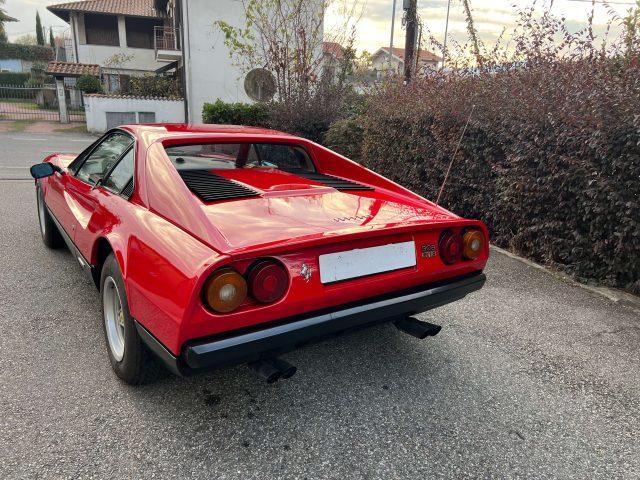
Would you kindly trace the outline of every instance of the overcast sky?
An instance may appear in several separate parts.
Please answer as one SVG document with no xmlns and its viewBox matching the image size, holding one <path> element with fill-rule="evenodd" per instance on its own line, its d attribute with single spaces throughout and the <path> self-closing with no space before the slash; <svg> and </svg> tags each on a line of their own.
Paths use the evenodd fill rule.
<svg viewBox="0 0 640 480">
<path fill-rule="evenodd" d="M 392 4 L 392 0 L 358 0 L 362 8 L 362 15 L 357 25 L 355 46 L 360 50 L 365 49 L 372 51 L 389 44 Z M 68 27 L 66 23 L 46 10 L 46 6 L 60 2 L 48 0 L 7 0 L 5 6 L 7 13 L 21 21 L 4 25 L 11 40 L 23 34 L 35 34 L 35 19 L 36 9 L 40 12 L 43 24 L 47 27 L 52 26 L 55 34 L 64 32 Z M 507 30 L 514 25 L 513 4 L 524 6 L 531 4 L 533 0 L 471 0 L 476 27 L 482 39 L 489 43 L 507 26 Z M 418 0 L 420 15 L 427 27 L 437 38 L 442 39 L 444 32 L 447 4 L 447 0 Z M 555 0 L 552 9 L 556 14 L 565 16 L 574 30 L 582 28 L 586 23 L 591 7 L 590 1 Z M 451 0 L 449 31 L 451 36 L 461 40 L 465 38 L 465 28 L 462 4 L 460 0 Z M 404 40 L 404 32 L 400 26 L 402 14 L 402 0 L 398 1 L 394 44 L 402 47 Z M 601 27 L 596 31 L 602 31 L 608 17 L 604 5 L 597 5 L 593 23 Z M 616 3 L 610 5 L 621 17 L 631 6 Z M 337 22 L 336 14 L 330 14 L 326 22 L 334 26 Z M 537 5 L 549 5 L 549 0 L 538 0 Z M 612 2 L 629 3 L 633 0 L 610 0 Z M 350 2 L 355 0 L 335 0 L 337 2 Z"/>
</svg>

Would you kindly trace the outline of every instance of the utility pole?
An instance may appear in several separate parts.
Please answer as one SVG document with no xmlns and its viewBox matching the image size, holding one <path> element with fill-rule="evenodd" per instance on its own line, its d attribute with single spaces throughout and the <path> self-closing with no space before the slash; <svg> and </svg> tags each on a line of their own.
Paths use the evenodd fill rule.
<svg viewBox="0 0 640 480">
<path fill-rule="evenodd" d="M 445 28 L 443 44 L 442 55 L 442 62 L 441 69 L 443 69 L 445 65 L 447 51 L 446 49 L 447 43 L 448 29 L 449 17 L 451 2 L 451 0 L 448 0 L 447 9 Z"/>
<path fill-rule="evenodd" d="M 420 67 L 420 53 L 422 38 L 423 30 L 423 26 L 421 22 L 420 22 L 418 26 L 419 31 L 416 49 L 415 60 L 415 69 L 416 75 L 419 71 Z"/>
<path fill-rule="evenodd" d="M 396 10 L 396 0 L 393 0 L 392 14 L 391 19 L 391 29 L 390 42 L 388 59 L 389 65 L 389 70 L 391 70 L 393 62 L 393 50 L 394 34 L 394 30 Z"/>
<path fill-rule="evenodd" d="M 405 78 L 405 83 L 410 83 L 414 69 L 414 62 L 413 62 L 416 51 L 417 23 L 417 0 L 404 0 L 405 20 L 406 29 L 405 44 L 404 72 Z"/>
</svg>

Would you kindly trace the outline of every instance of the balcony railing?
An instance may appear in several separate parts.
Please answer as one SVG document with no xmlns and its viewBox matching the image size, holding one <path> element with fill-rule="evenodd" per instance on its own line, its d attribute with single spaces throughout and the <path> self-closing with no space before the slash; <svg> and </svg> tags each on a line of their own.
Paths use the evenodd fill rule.
<svg viewBox="0 0 640 480">
<path fill-rule="evenodd" d="M 156 26 L 154 29 L 154 48 L 157 61 L 158 60 L 173 61 L 181 57 L 180 33 L 180 29 L 178 28 L 163 26 Z"/>
</svg>

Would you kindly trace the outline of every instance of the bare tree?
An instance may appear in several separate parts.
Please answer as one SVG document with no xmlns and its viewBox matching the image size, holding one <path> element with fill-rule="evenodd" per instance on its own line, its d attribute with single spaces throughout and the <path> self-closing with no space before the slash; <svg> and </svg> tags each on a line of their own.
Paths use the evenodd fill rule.
<svg viewBox="0 0 640 480">
<path fill-rule="evenodd" d="M 475 57 L 477 64 L 481 69 L 483 65 L 483 58 L 480 52 L 479 43 L 475 26 L 471 11 L 470 2 L 469 0 L 463 0 L 463 4 L 465 13 L 467 28 L 469 39 L 473 48 L 473 53 Z"/>
<path fill-rule="evenodd" d="M 333 0 L 243 0 L 246 19 L 244 25 L 240 27 L 233 26 L 223 21 L 213 23 L 225 34 L 225 43 L 233 60 L 245 73 L 255 68 L 264 68 L 273 74 L 275 82 L 276 92 L 280 100 L 303 98 L 312 94 L 319 80 L 322 67 L 325 16 Z M 330 40 L 343 44 L 352 32 L 353 22 L 344 19 L 341 28 L 331 32 Z M 353 5 L 340 13 L 352 18 L 356 10 Z"/>
<path fill-rule="evenodd" d="M 0 0 L 0 43 L 6 43 L 8 40 L 5 30 L 4 25 L 4 23 L 8 18 L 4 9 L 3 6 L 5 4 L 5 0 Z"/>
</svg>

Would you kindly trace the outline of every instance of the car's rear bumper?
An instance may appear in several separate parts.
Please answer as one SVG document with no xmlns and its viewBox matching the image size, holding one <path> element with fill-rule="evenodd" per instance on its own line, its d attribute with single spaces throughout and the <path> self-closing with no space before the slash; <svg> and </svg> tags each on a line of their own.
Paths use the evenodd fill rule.
<svg viewBox="0 0 640 480">
<path fill-rule="evenodd" d="M 208 338 L 191 341 L 185 344 L 180 357 L 175 357 L 162 345 L 141 324 L 136 324 L 143 340 L 163 361 L 173 373 L 184 374 L 195 371 L 212 369 L 255 361 L 289 351 L 309 343 L 357 329 L 415 314 L 461 299 L 468 294 L 481 288 L 487 277 L 480 271 L 466 276 L 425 285 L 415 288 L 326 310 L 314 312 L 251 328 L 234 331 Z"/>
</svg>

